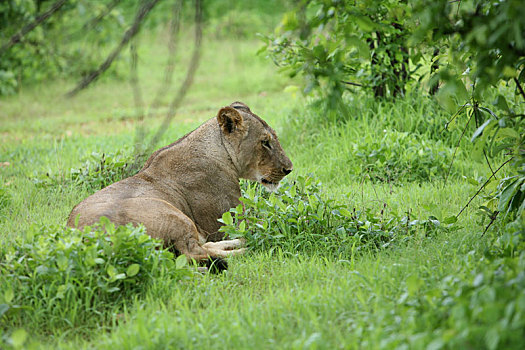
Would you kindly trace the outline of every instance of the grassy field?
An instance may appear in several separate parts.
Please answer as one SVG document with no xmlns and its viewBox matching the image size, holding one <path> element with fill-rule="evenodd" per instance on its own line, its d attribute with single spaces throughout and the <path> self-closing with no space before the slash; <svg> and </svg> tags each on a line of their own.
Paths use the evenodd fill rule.
<svg viewBox="0 0 525 350">
<path fill-rule="evenodd" d="M 386 247 L 372 248 L 346 247 L 338 254 L 316 246 L 296 251 L 278 246 L 268 252 L 254 249 L 244 256 L 230 260 L 230 269 L 221 275 L 193 275 L 183 278 L 157 278 L 140 292 L 105 308 L 103 312 L 89 312 L 73 323 L 56 319 L 60 305 L 49 295 L 49 303 L 19 319 L 6 314 L 0 321 L 0 347 L 125 349 L 198 348 L 245 349 L 262 348 L 308 349 L 357 348 L 413 349 L 466 348 L 520 348 L 523 343 L 524 296 L 519 285 L 498 279 L 507 270 L 506 263 L 486 262 L 497 232 L 482 234 L 484 227 L 476 209 L 482 199 L 477 198 L 454 225 L 442 222 L 457 213 L 478 188 L 466 179 L 477 179 L 488 171 L 486 164 L 470 159 L 468 140 L 464 140 L 451 169 L 450 163 L 462 129 L 441 130 L 448 117 L 430 99 L 411 97 L 391 103 L 374 101 L 361 94 L 349 98 L 350 115 L 328 119 L 305 99 L 284 91 L 292 82 L 278 72 L 270 61 L 255 55 L 261 43 L 251 40 L 205 40 L 202 61 L 191 89 L 160 144 L 170 143 L 215 115 L 219 108 L 239 99 L 276 129 L 282 144 L 295 166 L 289 181 L 309 174 L 322 182 L 320 195 L 350 209 L 356 208 L 400 223 L 431 218 L 439 223 L 420 224 Z M 132 154 L 137 115 L 130 85 L 125 79 L 107 78 L 70 100 L 62 96 L 74 82 L 56 81 L 23 90 L 18 96 L 0 98 L 0 162 L 5 162 L 0 168 L 0 245 L 19 249 L 33 227 L 63 226 L 72 207 L 92 192 L 92 188 L 70 180 L 71 169 L 80 169 L 93 152 L 100 155 Z M 145 101 L 151 101 L 162 78 L 165 49 L 161 39 L 141 47 L 139 73 Z M 170 99 L 176 91 L 175 86 L 145 123 L 152 134 L 161 122 Z M 9 303 L 6 289 L 0 288 L 0 304 Z M 522 261 L 512 264 L 510 274 L 524 266 Z M 175 83 L 182 79 L 184 72 L 176 68 Z M 185 67 L 188 57 L 182 54 L 179 67 Z"/>
</svg>

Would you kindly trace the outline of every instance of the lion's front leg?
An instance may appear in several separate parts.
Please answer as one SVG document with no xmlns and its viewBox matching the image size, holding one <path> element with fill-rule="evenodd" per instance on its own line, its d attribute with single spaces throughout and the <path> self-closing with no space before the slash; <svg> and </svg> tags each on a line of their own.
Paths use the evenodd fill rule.
<svg viewBox="0 0 525 350">
<path fill-rule="evenodd" d="M 203 245 L 204 248 L 209 249 L 219 250 L 226 251 L 231 251 L 240 250 L 244 253 L 246 249 L 242 247 L 244 247 L 247 241 L 243 238 L 239 238 L 241 239 L 226 240 L 215 242 L 208 242 Z"/>
</svg>

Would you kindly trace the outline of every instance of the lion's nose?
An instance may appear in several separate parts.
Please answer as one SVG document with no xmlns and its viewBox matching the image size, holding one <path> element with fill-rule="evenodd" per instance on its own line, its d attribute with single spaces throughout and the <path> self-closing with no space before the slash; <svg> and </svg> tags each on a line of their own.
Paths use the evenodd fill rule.
<svg viewBox="0 0 525 350">
<path fill-rule="evenodd" d="M 287 175 L 292 172 L 293 169 L 291 168 L 282 168 L 282 172 L 286 175 Z"/>
</svg>

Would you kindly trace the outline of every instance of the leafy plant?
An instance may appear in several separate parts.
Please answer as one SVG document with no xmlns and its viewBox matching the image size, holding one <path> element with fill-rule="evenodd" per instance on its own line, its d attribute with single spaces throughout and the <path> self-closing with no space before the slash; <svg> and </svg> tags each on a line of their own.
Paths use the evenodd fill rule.
<svg viewBox="0 0 525 350">
<path fill-rule="evenodd" d="M 431 336 L 434 342 L 453 348 L 471 347 L 492 349 L 505 348 L 520 348 L 523 343 L 523 334 L 525 327 L 525 273 L 525 220 L 521 219 L 507 226 L 481 258 L 473 271 L 458 271 L 443 278 L 439 285 L 439 292 L 433 289 L 418 294 L 410 302 L 433 311 L 425 317 L 428 323 L 424 327 L 431 326 L 431 330 L 420 329 L 427 335 Z"/>
<path fill-rule="evenodd" d="M 134 157 L 123 152 L 118 152 L 114 154 L 109 154 L 92 152 L 86 159 L 81 167 L 70 169 L 69 173 L 65 175 L 48 173 L 35 177 L 33 180 L 36 185 L 44 187 L 62 185 L 66 183 L 72 184 L 76 186 L 83 186 L 91 192 L 94 192 L 122 179 L 133 175 L 133 169 L 131 166 L 135 162 Z"/>
<path fill-rule="evenodd" d="M 71 179 L 74 184 L 85 186 L 91 190 L 97 190 L 105 187 L 124 178 L 132 175 L 127 171 L 134 160 L 133 156 L 124 154 L 120 152 L 113 154 L 98 153 L 93 152 L 80 168 L 70 170 Z"/>
<path fill-rule="evenodd" d="M 499 199 L 498 211 L 485 205 L 482 209 L 488 212 L 492 223 L 499 212 L 521 215 L 525 197 L 520 187 L 525 181 L 525 155 L 523 145 L 525 141 L 523 105 L 518 100 L 525 101 L 525 93 L 522 86 L 525 81 L 525 24 L 523 20 L 525 13 L 521 2 L 517 0 L 506 0 L 501 2 L 481 1 L 462 1 L 456 4 L 449 2 L 419 2 L 415 8 L 420 25 L 414 32 L 412 39 L 414 43 L 432 42 L 440 44 L 447 53 L 440 58 L 445 62 L 435 72 L 433 80 L 445 82 L 438 93 L 438 99 L 443 106 L 457 115 L 463 112 L 468 118 L 467 125 L 473 119 L 477 129 L 471 137 L 476 143 L 473 156 L 503 162 L 499 169 L 508 163 L 512 181 L 507 178 L 502 180 L 494 197 Z M 494 94 L 493 89 L 504 84 L 515 86 L 514 95 L 510 99 L 500 93 Z M 489 109 L 488 99 L 494 95 L 493 105 Z M 496 175 L 491 167 L 492 174 L 482 188 Z"/>
<path fill-rule="evenodd" d="M 411 134 L 404 132 L 385 131 L 382 139 L 377 141 L 361 142 L 354 144 L 354 153 L 361 162 L 360 164 L 349 164 L 349 167 L 355 167 L 360 165 L 359 169 L 355 169 L 354 173 L 359 175 L 368 174 L 372 180 L 384 181 L 388 182 L 395 181 L 428 181 L 439 176 L 444 178 L 448 172 L 453 153 L 453 150 L 444 146 L 442 142 L 433 142 L 430 140 L 421 140 Z"/>
<path fill-rule="evenodd" d="M 40 322 L 39 327 L 48 327 L 83 324 L 93 313 L 109 317 L 113 316 L 107 312 L 113 310 L 133 296 L 144 294 L 157 279 L 178 279 L 192 274 L 186 267 L 186 257 L 181 256 L 175 260 L 172 253 L 163 249 L 161 242 L 150 237 L 142 226 L 136 227 L 130 225 L 116 227 L 105 218 L 101 218 L 100 224 L 80 230 L 69 228 L 53 228 L 33 226 L 27 233 L 27 239 L 11 246 L 1 246 L 0 251 L 0 317 L 12 325 L 22 326 L 31 319 L 35 322 Z"/>
<path fill-rule="evenodd" d="M 25 0 L 2 2 L 0 6 L 0 95 L 7 95 L 15 93 L 20 89 L 22 84 L 39 82 L 59 76 L 77 76 L 84 75 L 95 69 L 102 59 L 105 49 L 116 41 L 118 30 L 124 27 L 128 15 L 127 11 L 112 7 L 112 1 L 100 1 L 95 3 L 82 0 L 67 1 L 58 11 L 19 39 L 17 44 L 4 50 L 4 45 L 8 44 L 13 36 L 53 6 L 49 1 Z M 83 22 L 89 13 L 89 21 Z"/>
<path fill-rule="evenodd" d="M 416 65 L 421 57 L 410 56 L 407 41 L 415 24 L 412 18 L 411 5 L 403 2 L 363 1 L 358 2 L 325 0 L 307 0 L 297 2 L 296 9 L 285 14 L 280 25 L 276 30 L 276 35 L 266 37 L 267 51 L 276 64 L 286 70 L 292 76 L 300 74 L 305 77 L 306 85 L 303 92 L 307 93 L 318 88 L 327 102 L 330 110 L 342 107 L 341 98 L 344 92 L 350 87 L 358 86 L 371 90 L 375 97 L 403 96 L 414 72 L 409 66 L 409 57 Z"/>
<path fill-rule="evenodd" d="M 241 200 L 243 204 L 225 213 L 220 221 L 225 224 L 220 230 L 232 238 L 244 237 L 249 247 L 264 251 L 278 248 L 291 253 L 304 252 L 311 253 L 321 249 L 326 253 L 346 257 L 352 256 L 354 251 L 387 247 L 394 241 L 412 235 L 418 227 L 427 233 L 446 228 L 436 219 L 410 221 L 409 217 L 399 218 L 395 216 L 387 217 L 383 209 L 378 215 L 369 209 L 359 210 L 338 204 L 333 200 L 323 198 L 320 183 L 309 177 L 298 177 L 293 183 L 285 183 L 274 193 L 265 192 L 255 185 L 246 184 Z"/>
</svg>

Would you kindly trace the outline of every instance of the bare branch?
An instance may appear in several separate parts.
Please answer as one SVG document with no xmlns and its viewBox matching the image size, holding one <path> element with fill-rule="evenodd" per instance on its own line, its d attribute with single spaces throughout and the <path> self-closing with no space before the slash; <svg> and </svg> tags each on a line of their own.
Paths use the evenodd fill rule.
<svg viewBox="0 0 525 350">
<path fill-rule="evenodd" d="M 160 0 L 152 0 L 147 2 L 138 10 L 132 25 L 124 34 L 119 44 L 99 67 L 99 68 L 91 73 L 86 77 L 72 90 L 65 95 L 68 97 L 72 97 L 85 88 L 109 68 L 115 59 L 119 55 L 121 51 L 138 32 L 141 24 L 144 19 L 148 14 Z"/>
<path fill-rule="evenodd" d="M 481 236 L 483 237 L 490 227 L 495 221 L 496 220 L 498 215 L 501 212 L 497 211 L 493 211 L 495 212 L 490 216 L 491 221 L 490 222 L 486 227 L 484 231 Z"/>
<path fill-rule="evenodd" d="M 525 93 L 519 82 L 520 81 L 516 78 L 514 78 L 514 80 L 516 84 L 518 89 L 524 100 L 525 100 Z"/>
<path fill-rule="evenodd" d="M 23 37 L 49 18 L 56 12 L 65 4 L 67 0 L 58 0 L 45 12 L 37 16 L 34 21 L 30 23 L 25 26 L 17 33 L 12 36 L 7 43 L 3 45 L 0 49 L 0 56 L 10 49 L 11 47 L 20 42 Z"/>
<path fill-rule="evenodd" d="M 341 81 L 342 83 L 353 86 L 361 87 L 363 86 L 362 84 L 348 81 Z"/>
<path fill-rule="evenodd" d="M 144 115 L 144 102 L 141 87 L 140 89 L 138 74 L 138 55 L 136 47 L 136 44 L 132 41 L 130 45 L 131 66 L 130 77 L 130 82 L 133 92 L 135 107 L 138 112 L 138 120 L 135 139 L 134 146 L 135 150 L 135 154 L 142 154 L 143 150 L 143 143 L 145 132 L 143 123 Z M 135 164 L 131 164 L 130 168 L 134 168 Z"/>
<path fill-rule="evenodd" d="M 457 217 L 459 217 L 462 213 L 468 206 L 472 201 L 485 187 L 490 181 L 495 174 L 508 163 L 515 158 L 511 157 L 500 166 L 494 173 L 494 174 L 489 177 L 486 181 L 478 190 L 473 197 L 471 197 L 467 204 L 464 206 L 456 216 Z"/>
<path fill-rule="evenodd" d="M 463 105 L 462 105 L 460 109 L 459 108 L 456 112 L 452 117 L 445 125 L 445 126 L 441 131 L 447 130 L 449 125 L 450 125 L 455 118 L 459 115 L 466 106 L 470 106 L 471 105 L 467 103 Z"/>
<path fill-rule="evenodd" d="M 465 133 L 471 120 L 474 115 L 474 112 L 472 112 L 472 113 L 468 120 L 457 144 L 453 154 L 452 160 L 449 167 L 447 174 L 444 181 L 444 185 L 442 186 L 446 186 L 447 181 L 450 174 L 453 163 L 455 159 L 455 157 L 461 141 L 462 140 Z"/>
<path fill-rule="evenodd" d="M 139 118 L 142 118 L 144 111 L 144 101 L 142 96 L 142 92 L 140 88 L 138 77 L 138 70 L 137 72 L 138 64 L 138 55 L 135 41 L 130 43 L 130 49 L 131 63 L 130 82 L 132 87 L 135 105 L 135 107 L 139 113 Z"/>
<path fill-rule="evenodd" d="M 168 45 L 169 52 L 165 70 L 164 82 L 160 87 L 152 104 L 151 109 L 157 108 L 162 98 L 166 93 L 170 87 L 172 82 L 174 68 L 175 62 L 175 57 L 177 45 L 177 40 L 180 27 L 180 16 L 182 4 L 182 0 L 177 0 L 174 4 L 172 9 L 173 13 L 172 18 L 170 25 L 170 35 Z"/>
<path fill-rule="evenodd" d="M 167 129 L 179 106 L 193 82 L 194 75 L 199 64 L 202 39 L 202 11 L 201 0 L 195 0 L 195 39 L 193 51 L 190 63 L 185 78 L 176 95 L 170 104 L 166 117 L 156 133 L 151 140 L 149 145 L 146 149 L 146 154 L 150 153 L 159 141 L 162 136 Z M 136 161 L 139 160 L 137 156 Z"/>
</svg>

